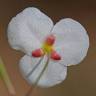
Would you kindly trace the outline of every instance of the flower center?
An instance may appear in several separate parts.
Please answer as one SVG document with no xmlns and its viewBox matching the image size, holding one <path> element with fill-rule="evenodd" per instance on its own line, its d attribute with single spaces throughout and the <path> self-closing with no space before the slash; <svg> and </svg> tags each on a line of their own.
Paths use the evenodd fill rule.
<svg viewBox="0 0 96 96">
<path fill-rule="evenodd" d="M 51 53 L 54 48 L 53 49 L 53 45 L 55 41 L 55 36 L 51 34 L 51 35 L 48 36 L 45 41 L 42 47 L 42 48 L 44 51 L 44 52 L 48 54 Z"/>
<path fill-rule="evenodd" d="M 54 48 L 52 47 L 54 46 L 49 45 L 46 43 L 44 44 L 43 44 L 42 48 L 44 52 L 44 53 L 48 54 L 51 53 Z"/>
<path fill-rule="evenodd" d="M 32 52 L 32 56 L 36 57 L 40 57 L 46 54 L 51 54 L 51 58 L 55 60 L 60 60 L 61 58 L 61 57 L 54 49 L 53 45 L 55 41 L 55 36 L 53 35 L 49 35 L 45 40 L 45 41 L 41 48 L 37 49 L 36 50 Z"/>
</svg>

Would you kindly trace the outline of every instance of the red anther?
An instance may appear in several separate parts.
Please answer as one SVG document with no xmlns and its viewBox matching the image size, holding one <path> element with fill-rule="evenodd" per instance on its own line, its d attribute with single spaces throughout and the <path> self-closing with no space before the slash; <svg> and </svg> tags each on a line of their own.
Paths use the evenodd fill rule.
<svg viewBox="0 0 96 96">
<path fill-rule="evenodd" d="M 52 59 L 55 60 L 61 60 L 61 57 L 56 51 L 52 51 L 51 56 Z"/>
<path fill-rule="evenodd" d="M 49 45 L 53 45 L 55 41 L 55 36 L 53 35 L 49 35 L 46 39 L 45 43 L 47 43 Z"/>
<path fill-rule="evenodd" d="M 32 52 L 32 56 L 35 57 L 40 57 L 44 55 L 44 51 L 41 49 L 36 49 L 36 50 Z"/>
</svg>

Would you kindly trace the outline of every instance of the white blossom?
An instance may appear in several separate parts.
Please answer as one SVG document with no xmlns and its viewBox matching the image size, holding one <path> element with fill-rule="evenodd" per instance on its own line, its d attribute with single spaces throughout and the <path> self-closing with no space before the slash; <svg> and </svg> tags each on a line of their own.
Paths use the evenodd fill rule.
<svg viewBox="0 0 96 96">
<path fill-rule="evenodd" d="M 38 86 L 45 87 L 50 87 L 60 83 L 65 80 L 67 73 L 67 66 L 79 64 L 85 57 L 87 54 L 87 53 L 89 46 L 89 38 L 85 29 L 81 24 L 74 20 L 69 18 L 66 18 L 61 20 L 57 23 L 54 25 L 52 20 L 38 9 L 33 7 L 28 7 L 30 8 L 27 8 L 23 11 L 14 17 L 13 18 L 10 22 L 8 26 L 8 40 L 10 44 L 13 49 L 19 50 L 25 53 L 25 57 L 21 58 L 19 66 L 20 66 L 20 70 L 24 78 L 31 84 L 35 84 L 39 76 L 41 77 L 38 80 L 37 84 Z M 33 56 L 32 57 L 32 52 L 37 49 L 42 48 L 42 44 L 43 45 L 45 40 L 50 34 L 54 35 L 56 38 L 55 42 L 53 45 L 54 50 L 61 56 L 61 60 L 53 60 L 50 56 L 49 61 L 48 58 L 48 54 L 51 54 L 51 51 L 47 52 L 45 49 L 46 53 L 45 55 L 37 58 Z M 47 61 L 48 61 L 48 64 L 42 75 L 40 76 L 40 72 L 41 73 L 45 66 Z M 38 65 L 36 68 L 34 67 L 37 65 Z M 28 74 L 31 72 L 31 73 L 29 76 Z M 34 70 L 33 72 L 31 71 Z"/>
</svg>

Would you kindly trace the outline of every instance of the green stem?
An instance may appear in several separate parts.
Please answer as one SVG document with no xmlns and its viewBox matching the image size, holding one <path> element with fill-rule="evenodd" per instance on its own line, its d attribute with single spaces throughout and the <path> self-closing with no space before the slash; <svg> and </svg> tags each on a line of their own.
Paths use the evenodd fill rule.
<svg viewBox="0 0 96 96">
<path fill-rule="evenodd" d="M 40 79 L 42 76 L 47 67 L 49 62 L 50 56 L 48 54 L 48 58 L 45 65 L 44 66 L 44 67 L 40 74 L 36 80 L 35 84 L 33 85 L 35 86 L 31 86 L 31 87 L 25 96 L 30 96 L 31 92 L 35 89 L 37 85 L 40 80 Z"/>
<path fill-rule="evenodd" d="M 4 81 L 8 89 L 9 93 L 13 96 L 15 95 L 15 91 L 13 86 L 10 80 L 6 70 L 3 62 L 1 58 L 0 59 L 0 75 Z"/>
</svg>

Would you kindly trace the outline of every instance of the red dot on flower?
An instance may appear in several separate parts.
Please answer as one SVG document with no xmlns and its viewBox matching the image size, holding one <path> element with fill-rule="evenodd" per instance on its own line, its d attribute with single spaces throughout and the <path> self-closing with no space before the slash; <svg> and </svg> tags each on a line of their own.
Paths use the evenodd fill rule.
<svg viewBox="0 0 96 96">
<path fill-rule="evenodd" d="M 55 41 L 55 36 L 53 35 L 49 35 L 46 39 L 46 41 L 45 42 L 49 45 L 53 45 Z"/>
<path fill-rule="evenodd" d="M 54 60 L 61 60 L 61 56 L 55 51 L 54 50 L 51 54 L 51 58 Z"/>
<path fill-rule="evenodd" d="M 33 51 L 32 54 L 33 57 L 40 57 L 44 55 L 44 51 L 41 49 L 37 49 Z"/>
</svg>

